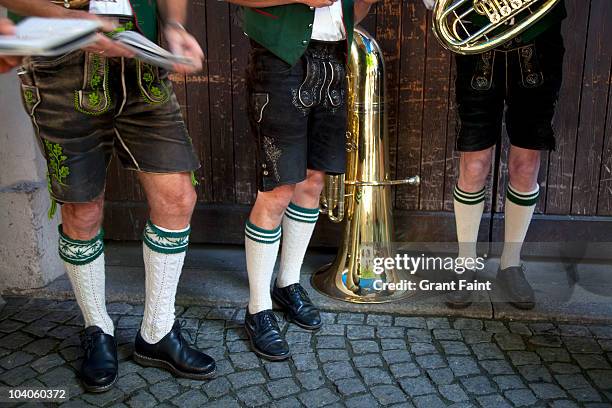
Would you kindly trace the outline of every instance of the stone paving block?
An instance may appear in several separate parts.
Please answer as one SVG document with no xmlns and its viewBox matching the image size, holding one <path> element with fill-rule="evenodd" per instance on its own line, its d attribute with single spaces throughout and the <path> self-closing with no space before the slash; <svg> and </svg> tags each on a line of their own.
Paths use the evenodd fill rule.
<svg viewBox="0 0 612 408">
<path fill-rule="evenodd" d="M 434 338 L 438 340 L 461 340 L 462 336 L 460 330 L 452 329 L 434 329 L 433 332 Z"/>
<path fill-rule="evenodd" d="M 52 354 L 49 354 L 45 356 L 38 359 L 29 365 L 39 373 L 44 373 L 53 368 L 61 365 L 65 363 L 65 360 L 61 356 L 56 353 Z"/>
<path fill-rule="evenodd" d="M 231 353 L 237 353 L 250 351 L 250 346 L 248 342 L 249 341 L 241 340 L 237 340 L 239 341 L 234 341 L 226 343 L 228 351 Z M 211 342 L 210 346 L 214 346 L 215 342 Z"/>
<path fill-rule="evenodd" d="M 512 389 L 520 389 L 526 387 L 522 380 L 520 376 L 514 375 L 500 375 L 493 377 L 493 381 L 498 384 L 497 385 L 500 390 L 504 391 Z"/>
<path fill-rule="evenodd" d="M 600 353 L 601 349 L 599 345 L 596 340 L 592 338 L 580 337 L 562 337 L 562 341 L 567 348 L 570 353 Z"/>
<path fill-rule="evenodd" d="M 569 353 L 565 349 L 559 348 L 537 348 L 536 351 L 541 358 L 545 362 L 570 362 L 571 360 Z"/>
<path fill-rule="evenodd" d="M 452 383 L 455 379 L 453 372 L 448 368 L 438 368 L 436 369 L 430 369 L 426 371 L 428 375 L 435 384 L 439 385 L 443 385 Z"/>
<path fill-rule="evenodd" d="M 206 317 L 206 319 L 215 320 L 231 320 L 235 313 L 236 313 L 236 309 L 230 308 L 212 308 L 208 313 Z"/>
<path fill-rule="evenodd" d="M 549 364 L 549 365 L 551 372 L 561 374 L 567 374 L 578 373 L 581 371 L 580 367 L 574 364 L 564 363 L 551 363 L 553 364 Z"/>
<path fill-rule="evenodd" d="M 173 397 L 180 392 L 178 384 L 173 381 L 169 380 L 167 381 L 159 382 L 150 387 L 149 390 L 158 401 L 164 401 Z"/>
<path fill-rule="evenodd" d="M 583 369 L 612 369 L 609 362 L 605 358 L 603 355 L 591 354 L 573 354 L 572 356 Z"/>
<path fill-rule="evenodd" d="M 262 386 L 254 386 L 243 390 L 243 392 L 238 393 L 238 399 L 242 401 L 247 407 L 263 406 L 267 406 L 270 402 L 270 398 Z"/>
<path fill-rule="evenodd" d="M 171 402 L 182 408 L 196 408 L 201 406 L 208 401 L 207 397 L 203 393 L 199 391 L 194 389 L 195 390 L 190 390 L 180 395 L 173 398 Z"/>
<path fill-rule="evenodd" d="M 602 400 L 601 396 L 593 387 L 589 386 L 588 387 L 566 390 L 570 395 L 579 402 L 583 403 L 588 402 L 601 402 Z"/>
<path fill-rule="evenodd" d="M 8 319 L 1 322 L 0 323 L 0 332 L 5 333 L 11 333 L 16 331 L 25 326 L 25 323 L 13 320 Z"/>
<path fill-rule="evenodd" d="M 539 399 L 553 399 L 566 398 L 567 394 L 558 386 L 554 384 L 546 383 L 534 383 L 528 385 Z"/>
<path fill-rule="evenodd" d="M 469 355 L 472 353 L 468 348 L 465 343 L 458 341 L 440 341 L 440 344 L 444 350 L 444 353 L 448 355 Z"/>
<path fill-rule="evenodd" d="M 508 329 L 502 321 L 490 320 L 485 320 L 484 323 L 486 332 L 487 331 L 493 333 L 506 333 L 509 331 Z"/>
<path fill-rule="evenodd" d="M 405 335 L 405 329 L 402 327 L 394 327 L 380 326 L 376 328 L 376 337 L 383 339 L 402 339 Z"/>
<path fill-rule="evenodd" d="M 590 331 L 596 338 L 601 339 L 612 339 L 612 325 L 593 325 L 588 327 Z"/>
<path fill-rule="evenodd" d="M 260 360 L 257 355 L 251 352 L 246 352 L 242 353 L 234 353 L 229 355 L 230 360 L 236 369 L 243 370 L 247 370 L 257 368 L 260 366 Z"/>
<path fill-rule="evenodd" d="M 402 390 L 398 387 L 394 385 L 381 385 L 372 387 L 371 391 L 373 396 L 377 399 L 379 403 L 385 406 L 393 404 L 397 404 L 402 403 L 406 401 L 406 397 Z"/>
<path fill-rule="evenodd" d="M 15 332 L 0 338 L 0 347 L 8 349 L 13 350 L 23 349 L 26 345 L 35 339 L 31 336 L 21 332 Z"/>
<path fill-rule="evenodd" d="M 322 350 L 317 350 L 317 354 L 319 359 L 322 363 L 333 361 L 346 361 L 350 359 L 349 355 L 348 350 L 342 349 L 320 349 Z"/>
<path fill-rule="evenodd" d="M 36 377 L 37 373 L 28 366 L 22 366 L 3 372 L 5 373 L 0 374 L 0 381 L 10 386 L 15 386 L 19 385 L 32 378 Z"/>
<path fill-rule="evenodd" d="M 580 388 L 584 388 L 591 387 L 584 375 L 580 374 L 560 374 L 554 376 L 555 380 L 561 385 L 561 387 L 567 390 Z"/>
<path fill-rule="evenodd" d="M 413 359 L 411 355 L 408 351 L 404 350 L 388 350 L 382 352 L 383 359 L 389 364 L 412 361 Z"/>
<path fill-rule="evenodd" d="M 473 357 L 455 356 L 448 356 L 448 364 L 450 368 L 456 376 L 466 376 L 470 375 L 479 374 L 480 370 L 477 364 L 475 359 Z"/>
<path fill-rule="evenodd" d="M 108 391 L 103 393 L 89 394 L 83 394 L 81 397 L 83 400 L 93 405 L 100 407 L 107 406 L 115 402 L 122 401 L 125 395 L 119 388 L 113 387 Z"/>
<path fill-rule="evenodd" d="M 366 355 L 354 356 L 352 360 L 355 367 L 382 367 L 383 363 L 382 359 L 379 354 L 368 354 Z"/>
<path fill-rule="evenodd" d="M 425 329 L 406 329 L 406 340 L 410 343 L 420 343 L 418 342 L 431 343 L 432 341 L 432 335 L 430 331 Z"/>
<path fill-rule="evenodd" d="M 410 342 L 410 352 L 416 355 L 432 354 L 437 353 L 437 349 L 436 348 L 432 343 L 428 343 Z"/>
<path fill-rule="evenodd" d="M 341 395 L 346 396 L 360 393 L 367 391 L 363 383 L 360 379 L 356 378 L 347 378 L 345 379 L 341 379 L 334 382 L 335 387 Z"/>
<path fill-rule="evenodd" d="M 469 394 L 480 395 L 490 394 L 495 392 L 495 388 L 487 377 L 483 376 L 475 376 L 477 377 L 461 378 L 460 380 L 463 386 Z"/>
<path fill-rule="evenodd" d="M 373 396 L 369 395 L 361 395 L 363 396 L 358 396 L 350 398 L 345 401 L 347 408 L 370 408 L 379 406 L 376 400 Z"/>
<path fill-rule="evenodd" d="M 551 408 L 579 408 L 578 404 L 572 401 L 566 400 L 556 400 L 551 403 Z"/>
<path fill-rule="evenodd" d="M 524 336 L 531 336 L 533 333 L 529 328 L 527 324 L 519 322 L 509 322 L 508 325 L 510 332 Z"/>
<path fill-rule="evenodd" d="M 413 398 L 419 396 L 428 394 L 432 394 L 436 392 L 436 390 L 430 380 L 425 377 L 418 377 L 414 378 L 405 378 L 399 381 L 399 383 L 403 391 L 409 396 Z"/>
<path fill-rule="evenodd" d="M 378 368 L 359 368 L 358 370 L 365 383 L 369 386 L 380 384 L 391 384 L 396 383 L 391 377 L 388 372 L 382 369 Z"/>
<path fill-rule="evenodd" d="M 142 388 L 146 387 L 148 385 L 145 380 L 136 373 L 131 373 L 121 378 L 121 381 L 117 381 L 117 387 L 127 394 L 130 394 L 136 390 Z"/>
<path fill-rule="evenodd" d="M 596 386 L 602 389 L 607 390 L 612 390 L 612 370 L 589 370 L 587 372 L 589 376 Z"/>
<path fill-rule="evenodd" d="M 304 353 L 302 354 L 292 354 L 291 358 L 295 366 L 298 371 L 306 371 L 313 370 L 318 368 L 318 363 L 316 357 L 314 353 Z"/>
<path fill-rule="evenodd" d="M 299 401 L 297 398 L 292 396 L 292 397 L 283 398 L 283 399 L 275 401 L 272 405 L 273 408 L 292 408 L 301 407 L 303 406 Z"/>
<path fill-rule="evenodd" d="M 230 374 L 227 376 L 232 385 L 234 389 L 238 389 L 258 384 L 264 384 L 266 381 L 263 375 L 259 371 L 251 370 L 250 371 L 246 371 L 234 373 Z"/>
<path fill-rule="evenodd" d="M 504 355 L 497 345 L 492 343 L 478 343 L 480 344 L 475 344 L 471 346 L 472 350 L 476 356 L 477 360 L 490 360 L 503 359 Z"/>
<path fill-rule="evenodd" d="M 322 327 L 318 331 L 314 333 L 316 337 L 317 336 L 326 336 L 330 335 L 335 336 L 344 336 L 347 330 L 347 326 L 342 324 L 324 323 Z M 357 327 L 362 327 L 360 326 L 354 326 Z"/>
<path fill-rule="evenodd" d="M 336 322 L 339 324 L 346 324 L 348 325 L 353 324 L 358 325 L 363 324 L 365 319 L 365 315 L 360 313 L 339 313 L 337 316 Z"/>
<path fill-rule="evenodd" d="M 538 401 L 536 397 L 533 392 L 527 389 L 517 389 L 515 390 L 510 390 L 505 392 L 504 394 L 507 399 L 512 402 L 515 407 L 520 407 L 532 405 Z"/>
<path fill-rule="evenodd" d="M 317 408 L 325 406 L 330 404 L 339 400 L 339 397 L 332 392 L 328 388 L 323 388 L 318 390 L 313 391 L 309 391 L 299 394 L 298 399 L 308 408 Z"/>
<path fill-rule="evenodd" d="M 225 395 L 229 393 L 231 389 L 231 385 L 229 381 L 224 377 L 218 377 L 206 382 L 202 385 L 202 389 L 209 398 L 214 399 L 218 398 Z"/>
<path fill-rule="evenodd" d="M 481 331 L 477 330 L 462 330 L 462 334 L 464 341 L 468 344 L 474 344 L 486 342 L 490 342 L 493 336 L 492 332 Z"/>
<path fill-rule="evenodd" d="M 358 325 L 359 326 L 351 325 L 347 325 L 346 328 L 346 336 L 349 340 L 364 339 L 373 339 L 375 336 L 375 327 L 370 326 Z"/>
<path fill-rule="evenodd" d="M 380 339 L 380 342 L 382 350 L 405 350 L 407 347 L 406 341 L 404 339 L 396 338 L 389 338 L 391 339 L 383 338 L 385 339 Z"/>
<path fill-rule="evenodd" d="M 346 339 L 341 336 L 317 336 L 316 339 L 316 345 L 317 349 L 331 349 L 346 348 Z"/>
<path fill-rule="evenodd" d="M 494 335 L 494 339 L 502 350 L 508 351 L 511 350 L 525 350 L 526 346 L 521 335 L 514 333 L 498 333 Z"/>
<path fill-rule="evenodd" d="M 414 363 L 397 363 L 389 366 L 392 374 L 396 379 L 407 377 L 415 377 L 421 375 L 421 369 Z"/>
<path fill-rule="evenodd" d="M 273 399 L 278 399 L 282 397 L 288 396 L 299 392 L 300 388 L 292 378 L 285 378 L 266 383 L 266 387 Z"/>
<path fill-rule="evenodd" d="M 388 315 L 374 314 L 369 314 L 366 319 L 366 324 L 368 325 L 379 326 L 391 326 L 393 323 L 393 316 Z"/>
<path fill-rule="evenodd" d="M 400 326 L 410 328 L 423 329 L 427 328 L 427 324 L 424 317 L 395 317 L 394 322 L 394 326 Z"/>
<path fill-rule="evenodd" d="M 323 371 L 325 375 L 329 380 L 334 381 L 345 378 L 351 378 L 356 376 L 354 370 L 349 362 L 343 361 L 345 362 L 331 362 L 323 364 Z"/>
<path fill-rule="evenodd" d="M 295 375 L 297 379 L 303 388 L 307 390 L 314 390 L 319 388 L 325 383 L 325 379 L 321 371 L 317 370 L 310 371 L 300 372 Z"/>
<path fill-rule="evenodd" d="M 430 354 L 426 355 L 418 356 L 415 359 L 418 365 L 425 369 L 432 369 L 446 367 L 447 365 L 442 356 L 438 354 Z"/>
<path fill-rule="evenodd" d="M 434 395 L 427 395 L 425 396 L 421 396 L 415 397 L 413 401 L 415 406 L 418 408 L 439 408 L 446 407 L 446 405 L 438 396 Z"/>
<path fill-rule="evenodd" d="M 303 331 L 298 331 L 300 332 L 291 332 L 286 334 L 285 339 L 290 345 L 300 343 L 310 343 L 312 337 L 311 333 Z"/>
<path fill-rule="evenodd" d="M 380 350 L 378 343 L 372 340 L 351 340 L 350 342 L 353 353 L 358 354 L 378 353 Z"/>
<path fill-rule="evenodd" d="M 0 359 L 0 367 L 5 368 L 3 369 L 9 370 L 19 366 L 21 366 L 33 360 L 34 356 L 30 354 L 26 353 L 22 351 L 17 351 L 4 357 Z"/>
<path fill-rule="evenodd" d="M 540 382 L 538 381 L 550 382 L 552 381 L 552 377 L 549 370 L 545 366 L 541 365 L 527 365 L 518 367 L 518 370 L 521 376 L 523 376 L 526 381 L 531 382 Z"/>
<path fill-rule="evenodd" d="M 512 408 L 512 407 L 505 398 L 498 394 L 494 394 L 496 395 L 479 396 L 476 398 L 482 407 L 508 408 Z"/>
<path fill-rule="evenodd" d="M 510 374 L 515 373 L 511 365 L 505 360 L 489 360 L 485 361 L 481 361 L 480 364 L 485 370 L 487 372 L 491 375 Z"/>
<path fill-rule="evenodd" d="M 439 385 L 438 390 L 443 397 L 448 400 L 454 402 L 459 402 L 466 401 L 470 398 L 458 384 L 450 384 L 446 385 Z"/>
<path fill-rule="evenodd" d="M 531 345 L 543 347 L 561 347 L 562 345 L 561 337 L 556 335 L 546 334 L 538 334 L 540 335 L 535 335 L 528 338 L 528 341 Z"/>
<path fill-rule="evenodd" d="M 534 364 L 539 364 L 541 361 L 540 357 L 536 353 L 527 351 L 511 351 L 507 353 L 512 363 L 517 366 L 523 365 Z"/>
<path fill-rule="evenodd" d="M 462 330 L 466 329 L 469 330 L 482 330 L 484 325 L 482 320 L 467 318 L 458 318 L 453 322 L 453 326 L 455 329 Z"/>
<path fill-rule="evenodd" d="M 24 346 L 23 351 L 40 356 L 43 356 L 49 353 L 59 345 L 59 341 L 55 339 L 49 338 L 39 339 L 34 341 L 30 343 L 25 347 Z"/>
<path fill-rule="evenodd" d="M 264 367 L 269 378 L 274 379 L 284 378 L 293 376 L 289 364 L 289 362 L 285 361 L 276 362 L 266 363 L 265 362 Z"/>
<path fill-rule="evenodd" d="M 558 327 L 562 336 L 570 336 L 589 337 L 591 336 L 591 332 L 587 327 L 582 325 L 568 324 L 559 324 Z"/>
<path fill-rule="evenodd" d="M 76 379 L 76 372 L 64 366 L 60 366 L 42 375 L 37 377 L 39 380 L 49 387 L 60 386 L 65 386 L 66 382 L 70 382 L 74 379 Z"/>
<path fill-rule="evenodd" d="M 218 400 L 210 401 L 206 403 L 201 407 L 205 408 L 239 408 L 240 406 L 239 402 L 234 398 L 229 396 Z"/>
<path fill-rule="evenodd" d="M 41 318 L 50 312 L 49 310 L 45 309 L 28 309 L 24 310 L 20 310 L 19 313 L 13 315 L 11 319 L 22 321 L 20 322 L 30 323 Z"/>
</svg>

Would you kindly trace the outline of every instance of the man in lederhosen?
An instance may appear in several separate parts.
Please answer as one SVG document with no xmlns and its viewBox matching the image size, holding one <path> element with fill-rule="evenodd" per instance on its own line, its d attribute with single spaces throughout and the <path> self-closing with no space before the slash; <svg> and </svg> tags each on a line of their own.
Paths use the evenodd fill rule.
<svg viewBox="0 0 612 408">
<path fill-rule="evenodd" d="M 374 0 L 230 0 L 244 7 L 244 30 L 251 41 L 251 52 L 247 78 L 250 123 L 257 142 L 259 192 L 245 228 L 245 243 L 250 294 L 245 324 L 253 350 L 265 359 L 280 360 L 289 357 L 289 349 L 272 311 L 272 298 L 284 310 L 288 320 L 308 330 L 317 330 L 322 324 L 319 312 L 300 283 L 300 269 L 318 217 L 320 196 L 326 173 L 337 174 L 345 172 L 345 136 L 347 124 L 347 101 L 346 64 L 355 22 L 359 22 L 367 13 Z M 279 250 L 281 235 L 283 239 L 279 273 L 270 294 L 270 288 L 273 271 Z"/>
<path fill-rule="evenodd" d="M 178 376 L 196 379 L 210 378 L 216 370 L 213 358 L 192 348 L 182 339 L 180 324 L 175 319 L 175 295 L 189 240 L 191 215 L 196 201 L 196 193 L 192 184 L 192 173 L 200 166 L 182 118 L 179 105 L 166 71 L 130 58 L 132 52 L 99 33 L 97 42 L 87 49 L 52 58 L 34 57 L 25 59 L 20 73 L 24 105 L 34 124 L 47 160 L 49 189 L 53 203 L 60 203 L 63 223 L 60 227 L 59 254 L 63 260 L 85 323 L 83 342 L 85 353 L 80 375 L 84 386 L 91 393 L 109 390 L 118 378 L 118 363 L 113 321 L 106 310 L 104 247 L 102 223 L 106 170 L 112 155 L 116 154 L 125 168 L 136 171 L 148 199 L 150 215 L 143 234 L 143 250 L 146 280 L 144 317 L 135 341 L 134 359 L 138 364 L 166 369 Z M 194 66 L 178 65 L 175 70 L 186 73 L 200 70 L 204 54 L 195 39 L 183 28 L 187 2 L 183 0 L 162 1 L 126 0 L 71 0 L 50 2 L 46 0 L 0 0 L 0 4 L 20 14 L 51 17 L 99 18 L 108 27 L 107 16 L 119 21 L 118 30 L 137 30 L 156 42 L 158 38 L 158 5 L 163 35 L 173 52 L 192 58 Z"/>
<path fill-rule="evenodd" d="M 456 95 L 459 120 L 456 148 L 460 153 L 459 179 L 454 191 L 454 205 L 460 258 L 476 258 L 476 244 L 485 201 L 485 184 L 491 169 L 494 147 L 500 141 L 504 112 L 506 126 L 511 145 L 508 160 L 509 181 L 506 193 L 504 246 L 496 282 L 504 294 L 505 299 L 517 308 L 530 309 L 534 307 L 534 293 L 526 277 L 520 254 L 539 196 L 538 176 L 541 152 L 555 149 L 555 138 L 552 121 L 562 81 L 562 68 L 565 48 L 561 32 L 561 22 L 567 16 L 563 0 L 541 20 L 517 37 L 493 51 L 471 56 L 457 55 Z M 472 292 L 458 290 L 447 294 L 447 306 L 455 308 L 468 307 L 472 301 Z M 473 13 L 476 17 L 464 22 L 470 28 L 484 25 L 486 17 Z M 469 270 L 455 279 L 473 280 L 476 272 Z M 432 8 L 436 0 L 423 0 L 428 8 Z"/>
</svg>

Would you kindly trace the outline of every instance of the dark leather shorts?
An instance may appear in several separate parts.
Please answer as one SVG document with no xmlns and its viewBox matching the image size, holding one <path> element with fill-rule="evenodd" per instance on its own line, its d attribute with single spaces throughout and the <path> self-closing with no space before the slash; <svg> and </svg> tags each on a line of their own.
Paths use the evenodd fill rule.
<svg viewBox="0 0 612 408">
<path fill-rule="evenodd" d="M 347 94 L 345 42 L 334 43 L 312 42 L 298 63 L 291 66 L 262 47 L 252 41 L 250 60 L 247 77 L 249 116 L 251 127 L 255 136 L 258 156 L 258 186 L 260 191 L 269 191 L 280 185 L 295 184 L 304 180 L 308 169 L 323 171 L 332 174 L 344 173 L 346 163 Z"/>
<path fill-rule="evenodd" d="M 132 59 L 108 58 L 95 54 L 77 51 L 57 58 L 28 57 L 19 73 L 22 83 L 23 102 L 38 134 L 47 160 L 49 185 L 52 197 L 60 202 L 90 202 L 104 192 L 107 167 L 114 151 L 125 168 L 144 172 L 161 173 L 190 172 L 200 167 L 183 121 L 179 105 L 166 71 Z"/>
<path fill-rule="evenodd" d="M 539 150 L 555 150 L 555 140 L 552 122 L 562 81 L 563 58 L 565 50 L 559 24 L 542 34 L 533 42 L 525 44 L 518 38 L 493 51 L 478 55 L 456 57 L 457 67 L 456 92 L 460 124 L 458 128 L 457 151 L 480 151 L 494 146 L 500 139 L 502 132 L 502 122 L 505 111 L 507 131 L 512 145 L 526 149 Z"/>
</svg>

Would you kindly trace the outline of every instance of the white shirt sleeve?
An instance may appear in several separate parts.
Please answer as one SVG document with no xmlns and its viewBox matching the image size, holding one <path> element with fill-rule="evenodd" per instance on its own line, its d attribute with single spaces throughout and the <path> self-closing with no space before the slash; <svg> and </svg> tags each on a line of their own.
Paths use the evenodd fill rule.
<svg viewBox="0 0 612 408">
<path fill-rule="evenodd" d="M 93 14 L 101 15 L 124 16 L 133 16 L 133 11 L 129 0 L 90 0 L 89 8 L 89 12 Z"/>
<path fill-rule="evenodd" d="M 322 41 L 340 41 L 346 39 L 346 34 L 343 19 L 342 0 L 340 0 L 335 2 L 332 6 L 316 8 L 311 39 Z"/>
</svg>

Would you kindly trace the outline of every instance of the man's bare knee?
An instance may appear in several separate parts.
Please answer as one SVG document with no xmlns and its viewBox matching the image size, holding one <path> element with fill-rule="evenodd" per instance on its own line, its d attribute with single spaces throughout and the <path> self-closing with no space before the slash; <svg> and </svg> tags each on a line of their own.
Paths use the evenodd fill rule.
<svg viewBox="0 0 612 408">
<path fill-rule="evenodd" d="M 190 216 L 195 206 L 197 199 L 197 194 L 194 188 L 190 185 L 182 188 L 175 188 L 161 189 L 152 206 L 156 206 L 158 210 L 163 210 L 164 213 L 174 216 Z"/>
<path fill-rule="evenodd" d="M 98 232 L 100 228 L 103 216 L 103 199 L 99 199 L 95 201 L 86 203 L 66 203 L 62 205 L 62 217 L 63 229 L 66 234 L 73 239 L 88 240 L 94 237 Z"/>
</svg>

